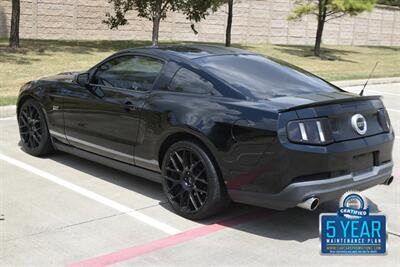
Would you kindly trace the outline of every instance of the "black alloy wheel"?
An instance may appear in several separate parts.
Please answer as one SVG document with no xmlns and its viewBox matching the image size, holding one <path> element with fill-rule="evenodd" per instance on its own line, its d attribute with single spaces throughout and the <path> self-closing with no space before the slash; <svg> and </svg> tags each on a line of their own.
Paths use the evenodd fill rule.
<svg viewBox="0 0 400 267">
<path fill-rule="evenodd" d="M 25 151 L 32 155 L 37 156 L 43 155 L 53 151 L 50 137 L 44 115 L 38 103 L 34 99 L 30 99 L 23 103 L 18 116 L 19 129 L 22 145 Z"/>
<path fill-rule="evenodd" d="M 188 141 L 181 141 L 171 146 L 164 158 L 162 170 L 163 178 L 163 188 L 169 202 L 178 214 L 190 219 L 201 219 L 210 216 L 218 211 L 229 203 L 224 187 L 221 184 L 216 170 L 210 158 L 201 145 Z"/>
</svg>

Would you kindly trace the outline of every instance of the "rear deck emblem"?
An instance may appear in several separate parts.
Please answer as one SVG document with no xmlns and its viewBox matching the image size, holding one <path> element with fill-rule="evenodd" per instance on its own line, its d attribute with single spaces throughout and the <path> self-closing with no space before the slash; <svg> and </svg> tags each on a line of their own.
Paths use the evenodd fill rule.
<svg viewBox="0 0 400 267">
<path fill-rule="evenodd" d="M 363 135 L 367 132 L 367 124 L 366 120 L 363 115 L 359 114 L 354 114 L 351 119 L 351 123 L 353 128 L 358 134 Z"/>
</svg>

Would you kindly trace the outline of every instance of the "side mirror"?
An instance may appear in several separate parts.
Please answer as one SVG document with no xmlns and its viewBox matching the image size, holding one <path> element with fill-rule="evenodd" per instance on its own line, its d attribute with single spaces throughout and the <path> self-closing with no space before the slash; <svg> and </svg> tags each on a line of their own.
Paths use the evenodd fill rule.
<svg viewBox="0 0 400 267">
<path fill-rule="evenodd" d="M 89 84 L 89 73 L 82 73 L 77 76 L 76 81 L 80 86 L 85 87 Z"/>
</svg>

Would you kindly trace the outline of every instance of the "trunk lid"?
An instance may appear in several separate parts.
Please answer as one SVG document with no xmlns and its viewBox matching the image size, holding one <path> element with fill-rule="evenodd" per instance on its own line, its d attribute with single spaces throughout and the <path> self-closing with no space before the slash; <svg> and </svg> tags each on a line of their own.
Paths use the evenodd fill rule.
<svg viewBox="0 0 400 267">
<path fill-rule="evenodd" d="M 300 96 L 276 98 L 271 100 L 282 104 L 285 103 L 286 107 L 281 110 L 282 112 L 291 111 L 295 111 L 299 119 L 328 118 L 332 130 L 332 134 L 335 142 L 357 139 L 382 133 L 384 130 L 380 122 L 379 115 L 379 111 L 385 108 L 379 96 L 359 96 L 354 94 L 343 92 L 336 93 L 324 93 Z M 357 114 L 361 114 L 366 119 L 367 129 L 366 133 L 362 135 L 357 132 L 352 125 L 352 117 Z"/>
</svg>

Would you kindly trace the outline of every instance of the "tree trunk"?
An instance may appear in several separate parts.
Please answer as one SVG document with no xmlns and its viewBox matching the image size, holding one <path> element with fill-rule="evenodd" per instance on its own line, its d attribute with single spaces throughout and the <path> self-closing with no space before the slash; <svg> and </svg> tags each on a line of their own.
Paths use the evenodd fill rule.
<svg viewBox="0 0 400 267">
<path fill-rule="evenodd" d="M 233 0 L 228 0 L 228 17 L 227 21 L 226 36 L 225 45 L 226 47 L 230 47 L 231 45 L 231 32 L 232 26 L 233 8 Z"/>
<path fill-rule="evenodd" d="M 318 20 L 317 32 L 315 42 L 314 51 L 314 55 L 318 57 L 320 56 L 320 50 L 322 39 L 322 35 L 324 26 L 324 22 L 320 20 Z"/>
<path fill-rule="evenodd" d="M 159 28 L 162 15 L 162 9 L 163 0 L 156 0 L 155 4 L 156 4 L 154 12 L 152 18 L 153 25 L 152 34 L 152 46 L 156 46 L 158 45 L 159 33 Z"/>
<path fill-rule="evenodd" d="M 326 14 L 327 10 L 326 5 L 324 0 L 320 0 L 320 4 L 318 18 L 317 32 L 316 35 L 314 50 L 314 55 L 318 57 L 320 57 L 320 49 L 322 40 L 322 36 L 325 22 L 326 18 Z"/>
<path fill-rule="evenodd" d="M 9 42 L 9 46 L 13 48 L 19 48 L 20 44 L 19 35 L 20 13 L 20 0 L 12 0 L 12 11 L 11 26 Z"/>
<path fill-rule="evenodd" d="M 152 21 L 153 21 L 152 39 L 152 46 L 156 46 L 158 45 L 159 33 L 160 19 L 161 21 L 160 17 L 153 17 Z"/>
</svg>

